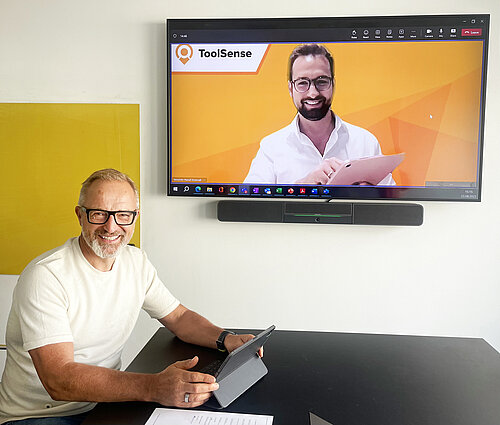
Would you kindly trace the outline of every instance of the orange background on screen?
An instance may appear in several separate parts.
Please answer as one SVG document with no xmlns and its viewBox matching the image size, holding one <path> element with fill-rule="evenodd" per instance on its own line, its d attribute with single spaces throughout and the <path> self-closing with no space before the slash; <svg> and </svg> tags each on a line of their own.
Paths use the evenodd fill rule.
<svg viewBox="0 0 500 425">
<path fill-rule="evenodd" d="M 332 108 L 343 120 L 367 129 L 377 137 L 384 154 L 406 152 L 406 158 L 393 174 L 398 185 L 423 186 L 427 180 L 476 182 L 483 41 L 435 41 L 428 42 L 325 43 L 335 59 L 335 91 Z M 254 75 L 193 75 L 177 73 L 172 76 L 172 137 L 174 141 L 172 151 L 173 178 L 199 178 L 210 183 L 238 183 L 243 181 L 263 137 L 289 124 L 296 113 L 287 88 L 287 63 L 290 53 L 297 44 L 275 44 L 270 46 L 258 73 Z"/>
</svg>

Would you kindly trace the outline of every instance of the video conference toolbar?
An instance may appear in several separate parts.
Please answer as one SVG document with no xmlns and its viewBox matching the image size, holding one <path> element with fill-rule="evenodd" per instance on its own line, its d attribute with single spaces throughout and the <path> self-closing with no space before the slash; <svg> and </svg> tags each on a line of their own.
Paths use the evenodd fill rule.
<svg viewBox="0 0 500 425">
<path fill-rule="evenodd" d="M 294 39 L 299 37 L 302 42 L 323 40 L 338 41 L 386 41 L 458 39 L 484 38 L 487 27 L 487 18 L 483 15 L 458 15 L 456 16 L 421 16 L 358 18 L 329 18 L 327 24 L 322 25 L 322 18 L 310 18 L 311 27 L 307 25 L 307 20 L 297 21 L 297 25 L 292 32 Z M 203 27 L 203 23 L 196 20 L 184 21 L 178 25 L 174 19 L 169 26 L 169 40 L 174 43 L 184 42 L 188 43 L 205 42 L 203 43 L 230 41 L 235 43 L 240 42 L 281 42 L 290 41 L 291 32 L 289 28 L 281 28 L 283 20 L 264 19 L 251 21 L 252 28 L 246 27 L 246 19 L 236 19 L 229 22 L 217 22 L 221 26 L 216 29 Z M 287 25 L 291 25 L 294 18 L 290 18 Z"/>
</svg>

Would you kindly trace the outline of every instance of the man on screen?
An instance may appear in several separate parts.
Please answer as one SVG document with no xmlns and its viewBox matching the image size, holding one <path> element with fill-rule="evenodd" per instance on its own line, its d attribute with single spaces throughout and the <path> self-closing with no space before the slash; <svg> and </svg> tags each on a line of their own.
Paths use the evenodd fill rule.
<svg viewBox="0 0 500 425">
<path fill-rule="evenodd" d="M 288 66 L 288 84 L 289 92 L 298 113 L 291 124 L 264 138 L 261 142 L 259 150 L 253 160 L 244 183 L 265 184 L 327 184 L 331 178 L 345 160 L 363 158 L 382 154 L 380 146 L 375 136 L 366 130 L 343 121 L 330 109 L 335 85 L 333 57 L 325 47 L 317 44 L 304 44 L 295 48 L 290 56 Z M 379 184 L 384 185 L 395 185 L 392 174 L 388 174 Z"/>
</svg>

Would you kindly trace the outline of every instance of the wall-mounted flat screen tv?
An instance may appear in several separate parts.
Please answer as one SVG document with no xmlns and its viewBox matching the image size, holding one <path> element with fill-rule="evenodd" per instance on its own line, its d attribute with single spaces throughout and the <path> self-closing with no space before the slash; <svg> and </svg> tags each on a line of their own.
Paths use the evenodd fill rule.
<svg viewBox="0 0 500 425">
<path fill-rule="evenodd" d="M 480 201 L 489 24 L 489 15 L 432 15 L 372 17 L 221 19 L 167 19 L 166 44 L 167 76 L 168 196 L 309 199 L 366 199 L 466 201 Z"/>
</svg>

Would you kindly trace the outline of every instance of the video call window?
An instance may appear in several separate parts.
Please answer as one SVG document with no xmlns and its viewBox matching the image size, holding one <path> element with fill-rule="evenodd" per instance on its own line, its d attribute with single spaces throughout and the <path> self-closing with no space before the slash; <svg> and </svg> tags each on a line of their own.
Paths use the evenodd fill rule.
<svg viewBox="0 0 500 425">
<path fill-rule="evenodd" d="M 167 20 L 168 195 L 202 196 L 290 197 L 356 199 L 398 199 L 480 201 L 482 155 L 489 21 L 489 15 L 403 17 L 183 20 Z M 330 155 L 364 172 L 363 165 L 357 165 L 355 160 L 399 154 L 404 158 L 377 183 L 353 184 L 306 181 L 305 176 Z M 311 78 L 306 77 L 290 82 L 289 60 L 293 50 L 302 45 L 317 45 L 329 52 L 333 59 L 333 67 L 326 65 Z M 332 131 L 324 152 L 317 151 L 300 130 L 301 105 L 313 113 L 320 109 L 319 103 L 332 117 L 338 134 Z"/>
</svg>

